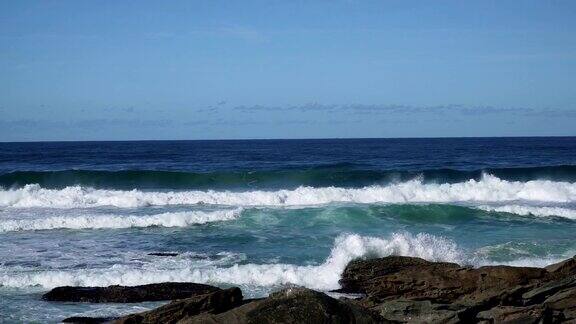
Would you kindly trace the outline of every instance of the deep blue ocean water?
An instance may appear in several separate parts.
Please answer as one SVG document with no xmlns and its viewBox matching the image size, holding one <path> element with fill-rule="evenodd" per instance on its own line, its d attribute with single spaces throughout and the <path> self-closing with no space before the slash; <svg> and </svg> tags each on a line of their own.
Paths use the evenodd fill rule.
<svg viewBox="0 0 576 324">
<path fill-rule="evenodd" d="M 56 322 L 68 316 L 106 316 L 134 312 L 155 307 L 159 303 L 118 304 L 49 303 L 40 300 L 41 294 L 56 286 L 69 285 L 87 286 L 132 285 L 166 281 L 191 281 L 223 286 L 239 285 L 246 296 L 262 296 L 285 285 L 297 284 L 325 291 L 338 288 L 339 275 L 350 260 L 396 254 L 456 262 L 469 265 L 502 264 L 542 266 L 576 254 L 576 138 L 544 138 L 289 140 L 11 143 L 0 143 L 0 322 Z M 177 257 L 152 256 L 151 252 L 177 252 Z"/>
</svg>

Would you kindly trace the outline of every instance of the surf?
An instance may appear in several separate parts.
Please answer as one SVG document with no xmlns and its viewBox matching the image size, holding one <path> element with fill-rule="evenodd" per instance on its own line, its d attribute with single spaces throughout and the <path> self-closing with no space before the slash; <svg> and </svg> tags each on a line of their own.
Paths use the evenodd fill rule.
<svg viewBox="0 0 576 324">
<path fill-rule="evenodd" d="M 130 208 L 152 206 L 191 205 L 258 206 L 305 206 L 335 203 L 453 203 L 457 202 L 484 203 L 522 202 L 571 203 L 576 201 L 576 183 L 544 180 L 533 180 L 525 182 L 504 180 L 489 174 L 484 174 L 480 180 L 470 180 L 458 183 L 426 183 L 419 179 L 387 185 L 377 185 L 358 188 L 326 187 L 318 188 L 302 186 L 295 189 L 234 191 L 200 190 L 175 191 L 109 190 L 78 186 L 72 186 L 61 189 L 47 189 L 35 184 L 15 189 L 0 189 L 0 207 L 13 207 L 86 208 L 108 206 L 123 208 Z"/>
</svg>

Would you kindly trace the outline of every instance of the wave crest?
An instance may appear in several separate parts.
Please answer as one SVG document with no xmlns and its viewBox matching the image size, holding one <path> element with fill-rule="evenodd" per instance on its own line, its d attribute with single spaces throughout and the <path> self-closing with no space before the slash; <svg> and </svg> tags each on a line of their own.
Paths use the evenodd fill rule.
<svg viewBox="0 0 576 324">
<path fill-rule="evenodd" d="M 302 187 L 292 190 L 235 192 L 231 191 L 184 191 L 152 192 L 136 190 L 127 191 L 98 189 L 75 186 L 62 189 L 46 189 L 36 185 L 30 185 L 17 189 L 0 190 L 0 207 L 27 207 L 80 208 L 105 206 L 126 207 L 208 204 L 242 206 L 296 206 L 326 204 L 339 202 L 346 203 L 409 203 L 432 202 L 436 203 L 455 202 L 499 202 L 524 201 L 565 203 L 576 201 L 576 183 L 537 180 L 522 182 L 503 180 L 491 175 L 484 175 L 481 180 L 471 180 L 459 183 L 431 184 L 416 180 L 382 186 L 372 186 L 360 188 L 350 188 L 328 187 L 320 188 Z"/>
<path fill-rule="evenodd" d="M 158 261 L 147 264 L 141 268 L 125 265 L 115 265 L 106 269 L 56 270 L 29 272 L 20 271 L 12 272 L 7 268 L 0 268 L 0 286 L 18 287 L 41 286 L 45 288 L 51 288 L 59 286 L 97 286 L 120 285 L 138 285 L 166 281 L 241 285 L 267 287 L 289 284 L 302 285 L 313 289 L 326 290 L 339 288 L 338 281 L 347 264 L 357 258 L 381 257 L 391 255 L 415 256 L 434 261 L 465 262 L 462 252 L 453 241 L 423 233 L 415 235 L 407 233 L 394 233 L 388 238 L 381 238 L 347 234 L 337 237 L 329 256 L 322 264 L 314 266 L 302 266 L 286 264 L 237 264 L 230 267 L 206 266 L 199 266 L 191 261 L 174 262 L 175 260 Z"/>
<path fill-rule="evenodd" d="M 105 215 L 85 215 L 69 217 L 63 216 L 57 216 L 40 219 L 17 219 L 0 221 L 0 232 L 35 230 L 62 229 L 93 229 L 116 228 L 145 227 L 155 226 L 168 227 L 184 227 L 197 224 L 203 224 L 212 222 L 232 220 L 240 216 L 243 209 L 239 208 L 234 210 L 222 210 L 210 212 L 199 211 L 183 212 L 169 212 L 155 215 L 135 216 Z"/>
</svg>

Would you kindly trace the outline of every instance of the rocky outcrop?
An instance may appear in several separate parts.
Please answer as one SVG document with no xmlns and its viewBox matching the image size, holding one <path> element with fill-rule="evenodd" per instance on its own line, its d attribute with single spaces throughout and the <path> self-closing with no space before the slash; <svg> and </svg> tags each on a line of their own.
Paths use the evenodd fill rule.
<svg viewBox="0 0 576 324">
<path fill-rule="evenodd" d="M 127 324 L 182 323 L 290 323 L 389 323 L 374 311 L 360 306 L 351 301 L 335 299 L 323 293 L 300 287 L 293 287 L 271 294 L 268 298 L 243 301 L 242 295 L 239 288 L 230 288 L 188 298 L 174 301 L 168 304 L 146 312 L 130 315 L 116 319 L 106 318 L 74 317 L 63 320 L 69 323 L 104 323 Z"/>
<path fill-rule="evenodd" d="M 576 255 L 575 257 L 544 267 L 549 272 L 551 277 L 558 278 L 562 278 L 573 275 L 576 275 Z"/>
<path fill-rule="evenodd" d="M 251 302 L 229 311 L 217 315 L 209 314 L 203 314 L 189 319 L 183 323 L 310 323 L 383 323 L 387 322 L 376 313 L 356 305 L 332 298 L 323 293 L 300 287 L 295 287 L 282 290 L 272 294 L 267 298 Z"/>
<path fill-rule="evenodd" d="M 84 302 L 101 303 L 107 302 L 126 303 L 180 299 L 212 292 L 220 290 L 219 288 L 207 285 L 192 283 L 179 283 L 169 282 L 167 283 L 153 284 L 137 286 L 123 286 L 93 287 L 75 287 L 67 286 L 55 288 L 43 295 L 43 299 L 49 301 Z"/>
<path fill-rule="evenodd" d="M 352 261 L 342 274 L 340 294 L 353 293 L 362 297 L 355 299 L 333 298 L 323 293 L 300 287 L 289 288 L 273 293 L 266 298 L 255 300 L 244 300 L 239 288 L 221 289 L 203 285 L 171 283 L 133 287 L 81 288 L 63 287 L 47 294 L 62 299 L 87 301 L 91 300 L 102 301 L 104 296 L 109 300 L 123 300 L 119 296 L 129 295 L 128 291 L 150 291 L 153 286 L 164 287 L 155 291 L 172 291 L 173 298 L 179 299 L 159 308 L 146 312 L 127 316 L 113 320 L 119 324 L 158 323 L 576 323 L 576 257 L 544 268 L 493 266 L 476 268 L 464 267 L 454 263 L 432 262 L 417 258 L 392 256 L 378 259 Z M 97 323 L 110 321 L 110 318 L 77 318 L 66 319 L 78 323 Z M 81 294 L 72 299 L 74 293 Z M 180 287 L 183 291 L 175 292 Z"/>
<path fill-rule="evenodd" d="M 431 262 L 417 258 L 392 256 L 374 260 L 359 260 L 351 262 L 345 270 L 340 281 L 342 287 L 341 292 L 358 293 L 363 293 L 367 295 L 367 302 L 379 303 L 386 300 L 399 298 L 425 300 L 440 304 L 453 303 L 457 301 L 466 304 L 474 304 L 480 299 L 489 298 L 511 288 L 536 282 L 545 277 L 548 273 L 545 269 L 537 268 L 499 266 L 475 268 L 463 267 L 453 263 Z"/>
<path fill-rule="evenodd" d="M 150 311 L 131 315 L 121 318 L 114 323 L 121 324 L 133 324 L 140 323 L 144 324 L 163 323 L 175 323 L 186 320 L 200 314 L 218 314 L 229 310 L 242 304 L 243 297 L 240 288 L 229 288 L 231 289 L 221 290 L 180 300 L 175 301 Z"/>
<path fill-rule="evenodd" d="M 403 322 L 440 322 L 444 323 L 473 322 L 500 323 L 527 323 L 576 321 L 576 259 L 573 258 L 545 268 L 494 266 L 476 268 L 462 267 L 453 263 L 431 262 L 416 258 L 391 256 L 385 258 L 370 260 L 359 260 L 351 262 L 342 275 L 340 292 L 366 294 L 357 303 L 369 309 L 377 311 L 385 319 Z"/>
</svg>

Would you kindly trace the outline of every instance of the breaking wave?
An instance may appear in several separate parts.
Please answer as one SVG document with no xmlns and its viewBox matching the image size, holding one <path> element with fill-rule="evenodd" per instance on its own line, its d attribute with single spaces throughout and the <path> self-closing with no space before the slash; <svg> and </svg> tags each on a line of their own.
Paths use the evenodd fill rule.
<svg viewBox="0 0 576 324">
<path fill-rule="evenodd" d="M 55 216 L 39 219 L 13 219 L 0 221 L 0 232 L 38 230 L 61 229 L 91 229 L 145 227 L 155 226 L 166 227 L 184 227 L 197 224 L 203 224 L 213 222 L 232 220 L 240 216 L 243 209 L 239 208 L 234 210 L 222 210 L 210 212 L 199 211 L 183 212 L 170 212 L 152 215 L 134 216 L 106 215 Z"/>
<path fill-rule="evenodd" d="M 174 260 L 151 262 L 140 268 L 127 265 L 117 265 L 104 269 L 58 270 L 23 271 L 13 272 L 8 268 L 0 268 L 0 286 L 15 287 L 41 286 L 48 289 L 59 286 L 83 286 L 138 285 L 159 282 L 192 282 L 218 284 L 229 284 L 265 287 L 292 284 L 302 285 L 313 289 L 326 290 L 339 288 L 338 281 L 347 264 L 354 259 L 380 257 L 391 255 L 416 256 L 429 260 L 465 263 L 464 254 L 453 241 L 444 238 L 422 233 L 415 235 L 407 233 L 396 233 L 387 238 L 381 238 L 347 234 L 337 237 L 329 256 L 322 264 L 305 266 L 286 264 L 236 264 L 228 267 L 214 266 L 199 266 L 189 259 L 178 262 Z"/>
<path fill-rule="evenodd" d="M 576 201 L 576 183 L 535 180 L 524 182 L 503 180 L 492 175 L 485 175 L 479 180 L 470 180 L 465 182 L 440 184 L 426 183 L 418 179 L 395 184 L 357 188 L 326 187 L 322 188 L 301 187 L 291 190 L 266 191 L 260 190 L 239 192 L 235 191 L 155 191 L 129 190 L 131 191 L 97 189 L 79 186 L 73 186 L 62 189 L 45 189 L 36 184 L 17 189 L 0 189 L 0 207 L 39 207 L 62 208 L 80 208 L 106 206 L 129 207 L 208 204 L 242 206 L 301 206 L 334 203 L 437 203 L 460 202 L 496 203 L 520 201 L 537 202 L 567 203 Z"/>
</svg>

